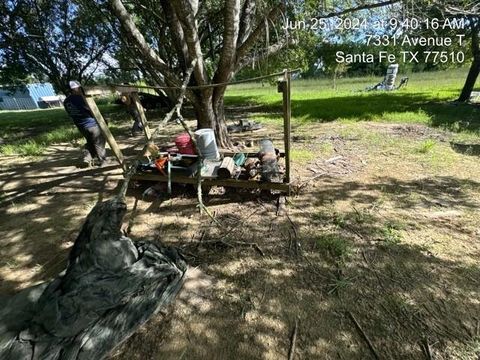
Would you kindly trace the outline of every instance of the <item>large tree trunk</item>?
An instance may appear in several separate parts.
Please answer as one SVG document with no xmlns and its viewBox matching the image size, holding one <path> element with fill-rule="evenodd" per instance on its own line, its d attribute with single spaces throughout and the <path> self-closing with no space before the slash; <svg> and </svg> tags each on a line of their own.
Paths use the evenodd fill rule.
<svg viewBox="0 0 480 360">
<path fill-rule="evenodd" d="M 472 42 L 471 40 L 472 47 L 473 61 L 470 68 L 465 84 L 459 97 L 457 101 L 461 102 L 465 102 L 469 101 L 471 94 L 474 89 L 475 84 L 478 77 L 480 73 L 480 43 L 479 39 L 480 25 L 480 19 L 476 19 L 471 19 L 472 35 Z"/>
<path fill-rule="evenodd" d="M 195 112 L 196 117 L 198 121 L 198 129 L 206 128 L 210 128 L 214 129 L 218 146 L 225 148 L 231 147 L 232 144 L 228 135 L 224 107 L 224 96 L 225 88 L 221 93 L 217 93 L 215 97 L 212 91 L 205 91 L 196 93 L 194 99 L 191 99 Z"/>
<path fill-rule="evenodd" d="M 224 0 L 222 13 L 224 17 L 220 47 L 211 51 L 218 51 L 218 62 L 213 78 L 207 69 L 207 63 L 204 55 L 209 51 L 204 51 L 198 16 L 198 1 L 194 0 L 160 1 L 169 28 L 172 33 L 171 38 L 179 63 L 171 69 L 172 63 L 163 58 L 160 52 L 153 49 L 136 26 L 135 19 L 127 10 L 121 0 L 108 0 L 109 8 L 119 21 L 128 39 L 137 50 L 146 66 L 152 67 L 154 71 L 164 75 L 165 81 L 169 86 L 177 86 L 181 83 L 179 75 L 186 72 L 186 65 L 196 59 L 192 75 L 190 86 L 200 86 L 200 89 L 190 89 L 187 93 L 187 97 L 193 105 L 198 122 L 198 128 L 212 128 L 215 132 L 219 147 L 228 147 L 232 145 L 228 135 L 225 119 L 224 98 L 226 86 L 208 86 L 214 84 L 227 84 L 241 68 L 263 57 L 272 55 L 286 46 L 287 42 L 281 39 L 269 46 L 259 56 L 250 53 L 254 46 L 268 29 L 267 23 L 274 23 L 282 13 L 283 5 L 275 6 L 257 21 L 254 27 L 255 0 L 245 0 L 242 5 L 242 0 Z"/>
<path fill-rule="evenodd" d="M 480 59 L 474 59 L 474 60 L 471 65 L 465 84 L 463 88 L 460 96 L 457 101 L 460 102 L 466 102 L 470 100 L 471 94 L 474 89 L 475 84 L 478 77 L 480 73 Z"/>
</svg>

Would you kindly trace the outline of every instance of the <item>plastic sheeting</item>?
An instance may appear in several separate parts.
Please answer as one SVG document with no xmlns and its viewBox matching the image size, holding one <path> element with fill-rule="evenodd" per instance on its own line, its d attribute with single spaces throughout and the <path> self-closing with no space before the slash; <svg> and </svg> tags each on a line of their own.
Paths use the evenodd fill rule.
<svg viewBox="0 0 480 360">
<path fill-rule="evenodd" d="M 127 338 L 152 315 L 171 302 L 182 286 L 187 266 L 182 257 L 175 248 L 164 247 L 145 241 L 135 242 L 121 234 L 120 228 L 126 209 L 123 200 L 113 199 L 96 205 L 87 217 L 69 257 L 69 265 L 63 274 L 51 282 L 27 289 L 8 300 L 6 306 L 0 310 L 0 359 L 11 360 L 34 359 L 50 360 L 83 359 L 101 359 L 108 355 L 116 346 Z"/>
</svg>

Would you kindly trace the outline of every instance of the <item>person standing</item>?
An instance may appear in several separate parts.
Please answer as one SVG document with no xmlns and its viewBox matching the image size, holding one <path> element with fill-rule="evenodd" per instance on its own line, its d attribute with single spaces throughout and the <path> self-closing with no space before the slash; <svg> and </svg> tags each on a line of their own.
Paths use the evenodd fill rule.
<svg viewBox="0 0 480 360">
<path fill-rule="evenodd" d="M 98 161 L 98 165 L 101 166 L 105 164 L 106 160 L 105 140 L 97 123 L 92 113 L 85 100 L 83 90 L 79 82 L 70 80 L 69 85 L 71 91 L 64 101 L 63 105 L 65 109 L 82 135 L 86 140 L 86 144 L 83 150 L 83 161 L 86 166 L 91 166 L 95 159 Z"/>
<path fill-rule="evenodd" d="M 125 105 L 127 111 L 129 115 L 133 118 L 134 122 L 132 127 L 130 131 L 132 136 L 134 136 L 138 134 L 143 132 L 143 127 L 142 123 L 140 119 L 140 115 L 135 105 L 133 100 L 130 95 L 131 94 L 126 93 L 122 93 L 120 97 L 120 100 L 123 105 Z"/>
</svg>

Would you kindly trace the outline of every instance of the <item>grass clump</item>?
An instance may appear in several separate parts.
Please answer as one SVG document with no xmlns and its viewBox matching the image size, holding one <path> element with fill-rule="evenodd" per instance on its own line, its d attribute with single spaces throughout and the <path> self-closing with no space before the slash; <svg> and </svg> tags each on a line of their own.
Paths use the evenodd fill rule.
<svg viewBox="0 0 480 360">
<path fill-rule="evenodd" d="M 305 164 L 309 162 L 314 160 L 316 158 L 316 154 L 311 151 L 303 149 L 292 149 L 291 152 L 291 158 L 292 160 L 301 164 Z"/>
<path fill-rule="evenodd" d="M 344 263 L 350 256 L 352 252 L 351 246 L 348 240 L 336 233 L 329 233 L 320 235 L 316 239 L 316 244 L 318 249 L 323 253 L 329 257 L 336 263 L 340 264 Z"/>
<path fill-rule="evenodd" d="M 81 134 L 79 132 L 76 127 L 66 126 L 51 131 L 47 133 L 41 135 L 36 138 L 37 142 L 49 144 L 65 142 L 70 142 L 81 138 Z"/>
<path fill-rule="evenodd" d="M 428 140 L 423 141 L 420 145 L 416 150 L 416 152 L 423 154 L 426 154 L 432 151 L 433 147 L 434 148 L 437 143 L 435 140 L 431 139 L 426 139 Z"/>
<path fill-rule="evenodd" d="M 9 144 L 0 146 L 0 154 L 9 156 L 13 155 L 30 156 L 37 156 L 42 155 L 46 148 L 46 146 L 33 140 L 29 140 L 19 144 Z"/>
<path fill-rule="evenodd" d="M 381 229 L 381 237 L 384 242 L 389 245 L 396 245 L 400 243 L 402 239 L 401 233 L 400 232 L 404 227 L 403 225 L 397 222 L 389 222 L 382 228 Z"/>
<path fill-rule="evenodd" d="M 27 140 L 21 139 L 14 141 L 11 143 L 0 146 L 0 155 L 41 156 L 49 145 L 64 142 L 71 142 L 82 137 L 78 130 L 74 127 L 64 126 L 48 132 L 46 132 Z"/>
<path fill-rule="evenodd" d="M 328 213 L 324 211 L 320 210 L 315 212 L 311 215 L 312 220 L 316 222 L 322 223 L 326 223 L 330 221 L 331 219 L 331 215 Z"/>
</svg>

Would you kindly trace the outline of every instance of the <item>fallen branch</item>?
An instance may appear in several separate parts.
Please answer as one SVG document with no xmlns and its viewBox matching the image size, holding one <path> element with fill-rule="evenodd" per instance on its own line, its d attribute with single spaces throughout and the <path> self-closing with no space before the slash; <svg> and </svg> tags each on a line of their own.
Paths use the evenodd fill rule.
<svg viewBox="0 0 480 360">
<path fill-rule="evenodd" d="M 309 170 L 316 174 L 320 173 L 322 171 L 320 170 L 312 167 L 308 167 L 307 170 Z"/>
<path fill-rule="evenodd" d="M 322 274 L 317 271 L 314 264 L 303 254 L 301 254 L 301 255 L 310 266 L 310 270 L 309 268 L 308 270 L 314 273 L 323 279 L 327 281 L 328 279 L 328 277 Z"/>
<path fill-rule="evenodd" d="M 429 342 L 427 338 L 424 338 L 420 343 L 420 345 L 422 349 L 427 360 L 431 360 L 433 359 L 431 349 Z"/>
<path fill-rule="evenodd" d="M 137 169 L 139 161 L 138 160 L 134 160 L 133 162 L 124 173 L 124 179 L 122 185 L 119 190 L 116 196 L 118 200 L 119 199 L 124 199 L 128 188 L 128 186 L 132 176 L 134 175 Z"/>
<path fill-rule="evenodd" d="M 246 217 L 241 221 L 237 223 L 237 225 L 231 227 L 227 230 L 221 236 L 221 238 L 224 238 L 228 236 L 234 230 L 238 228 L 244 224 L 249 219 L 260 210 L 256 209 L 253 211 Z"/>
<path fill-rule="evenodd" d="M 341 156 L 336 156 L 326 160 L 325 159 L 325 163 L 329 163 L 327 164 L 333 163 L 344 158 L 344 157 L 340 155 Z"/>
<path fill-rule="evenodd" d="M 197 246 L 198 248 L 198 243 L 201 243 L 204 239 L 206 235 L 207 231 L 207 229 L 203 229 L 203 231 L 202 231 L 198 241 L 197 242 Z M 210 228 L 214 222 L 214 221 L 215 220 L 211 219 L 210 223 L 209 223 L 207 228 Z M 216 216 L 216 212 L 214 211 L 212 215 L 214 219 Z"/>
<path fill-rule="evenodd" d="M 354 316 L 350 311 L 346 312 L 354 324 L 357 330 L 367 344 L 372 354 L 375 359 L 379 360 L 380 358 L 374 347 L 372 343 Z"/>
<path fill-rule="evenodd" d="M 327 172 L 320 172 L 322 173 L 317 173 L 317 174 L 311 177 L 310 177 L 303 182 L 298 185 L 297 187 L 297 191 L 301 190 L 304 187 L 309 183 L 314 180 L 327 174 Z"/>
<path fill-rule="evenodd" d="M 295 353 L 296 343 L 298 328 L 298 319 L 295 320 L 295 325 L 291 338 L 291 343 L 288 356 L 288 360 L 293 360 L 294 358 Z"/>
<path fill-rule="evenodd" d="M 257 243 L 246 243 L 242 244 L 239 245 L 249 245 L 253 247 L 262 257 L 265 257 L 265 253 L 263 251 Z"/>
<path fill-rule="evenodd" d="M 287 210 L 286 214 L 287 218 L 291 225 L 296 239 L 297 237 L 298 239 L 298 233 L 296 225 L 295 225 L 290 216 Z"/>
</svg>

